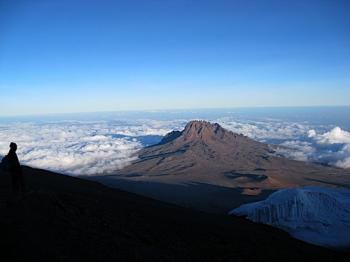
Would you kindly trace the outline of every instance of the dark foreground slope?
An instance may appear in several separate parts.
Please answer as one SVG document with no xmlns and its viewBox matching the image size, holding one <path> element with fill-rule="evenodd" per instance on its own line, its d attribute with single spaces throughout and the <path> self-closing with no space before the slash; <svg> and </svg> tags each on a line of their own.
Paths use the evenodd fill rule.
<svg viewBox="0 0 350 262">
<path fill-rule="evenodd" d="M 255 224 L 240 218 L 202 213 L 178 207 L 103 186 L 97 183 L 60 175 L 42 170 L 24 168 L 28 191 L 20 200 L 12 197 L 9 190 L 9 176 L 0 172 L 0 261 L 76 261 L 262 261 L 299 261 L 303 260 L 314 261 L 345 261 L 348 254 L 312 246 L 291 238 L 288 234 L 267 226 Z"/>
</svg>

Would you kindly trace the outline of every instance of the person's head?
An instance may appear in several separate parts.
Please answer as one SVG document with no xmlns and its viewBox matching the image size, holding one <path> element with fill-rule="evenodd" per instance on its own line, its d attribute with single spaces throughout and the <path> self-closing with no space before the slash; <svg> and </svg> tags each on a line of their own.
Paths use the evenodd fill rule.
<svg viewBox="0 0 350 262">
<path fill-rule="evenodd" d="M 17 149 L 17 144 L 13 142 L 10 143 L 10 148 L 12 151 L 16 151 Z"/>
</svg>

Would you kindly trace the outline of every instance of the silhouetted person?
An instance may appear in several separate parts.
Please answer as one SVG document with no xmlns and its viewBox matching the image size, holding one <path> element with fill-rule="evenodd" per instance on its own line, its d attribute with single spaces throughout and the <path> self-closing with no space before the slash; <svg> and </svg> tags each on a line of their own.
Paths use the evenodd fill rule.
<svg viewBox="0 0 350 262">
<path fill-rule="evenodd" d="M 23 175 L 19 160 L 16 153 L 17 148 L 17 144 L 12 142 L 10 145 L 10 149 L 8 154 L 7 154 L 6 158 L 7 169 L 11 176 L 12 182 L 12 188 L 14 193 L 23 192 L 25 191 L 25 188 L 23 179 Z"/>
</svg>

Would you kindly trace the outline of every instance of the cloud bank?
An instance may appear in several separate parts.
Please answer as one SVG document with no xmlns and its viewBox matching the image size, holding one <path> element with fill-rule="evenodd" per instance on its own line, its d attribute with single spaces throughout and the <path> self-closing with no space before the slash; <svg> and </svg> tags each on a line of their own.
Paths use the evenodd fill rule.
<svg viewBox="0 0 350 262">
<path fill-rule="evenodd" d="M 142 138 L 150 136 L 162 136 L 173 130 L 182 130 L 189 119 L 159 120 L 142 119 L 131 121 L 112 120 L 90 122 L 84 121 L 41 122 L 0 124 L 0 155 L 5 155 L 8 151 L 10 141 L 18 142 L 18 154 L 22 164 L 72 175 L 93 175 L 113 173 L 137 159 L 137 151 L 143 147 Z M 337 127 L 314 125 L 302 122 L 290 122 L 268 119 L 256 121 L 237 119 L 230 117 L 206 119 L 220 124 L 224 127 L 234 132 L 243 134 L 259 141 L 279 145 L 277 153 L 290 158 L 302 161 L 315 161 L 343 168 L 350 168 L 350 132 Z"/>
<path fill-rule="evenodd" d="M 28 165 L 73 175 L 90 175 L 108 173 L 115 171 L 123 167 L 136 159 L 135 153 L 141 148 L 141 144 L 137 140 L 130 138 L 114 138 L 112 128 L 102 124 L 57 123 L 55 124 L 18 124 L 4 127 L 0 127 L 0 154 L 5 155 L 8 150 L 9 141 L 15 141 L 19 146 L 18 151 L 18 155 L 22 163 Z"/>
<path fill-rule="evenodd" d="M 343 130 L 338 126 L 334 127 L 319 125 L 312 125 L 309 123 L 303 123 L 279 121 L 270 119 L 263 121 L 251 121 L 247 120 L 239 121 L 227 117 L 218 119 L 218 122 L 224 127 L 234 132 L 243 134 L 259 141 L 279 145 L 277 154 L 299 161 L 311 161 L 336 166 L 342 168 L 350 168 L 350 132 Z M 328 128 L 330 131 L 323 131 Z"/>
<path fill-rule="evenodd" d="M 302 138 L 294 141 L 288 141 L 281 143 L 282 147 L 277 150 L 278 153 L 296 160 L 311 161 L 332 165 L 342 168 L 350 168 L 350 133 L 338 127 L 335 127 L 326 133 L 317 133 L 313 128 L 307 132 L 307 138 L 303 139 L 308 140 L 304 142 Z"/>
<path fill-rule="evenodd" d="M 163 136 L 174 129 L 181 129 L 185 124 L 187 120 L 162 121 L 147 119 L 142 119 L 135 121 L 114 120 L 102 121 L 71 121 L 35 122 L 25 123 L 21 122 L 8 124 L 0 124 L 0 155 L 6 155 L 9 149 L 9 143 L 13 141 L 18 144 L 18 155 L 22 164 L 54 171 L 71 175 L 95 175 L 112 173 L 128 165 L 133 161 L 137 159 L 137 151 L 142 148 L 141 137 L 148 136 Z"/>
</svg>

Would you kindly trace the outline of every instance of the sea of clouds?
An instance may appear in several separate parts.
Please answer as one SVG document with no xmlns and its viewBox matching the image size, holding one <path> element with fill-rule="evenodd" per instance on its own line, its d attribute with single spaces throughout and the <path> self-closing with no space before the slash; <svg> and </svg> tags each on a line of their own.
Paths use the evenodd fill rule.
<svg viewBox="0 0 350 262">
<path fill-rule="evenodd" d="M 167 133 L 173 130 L 181 130 L 190 119 L 181 118 L 168 120 L 141 119 L 129 121 L 123 120 L 83 121 L 40 121 L 1 123 L 0 128 L 0 155 L 5 155 L 8 151 L 10 141 L 18 143 L 18 155 L 22 164 L 72 175 L 93 175 L 113 173 L 137 159 L 137 151 L 143 147 L 159 141 Z M 315 125 L 305 122 L 292 122 L 273 119 L 251 120 L 225 116 L 207 120 L 217 122 L 231 131 L 243 134 L 259 141 L 278 145 L 277 154 L 301 161 L 312 161 L 332 165 L 343 168 L 350 168 L 350 132 L 344 130 L 339 127 L 330 125 Z"/>
<path fill-rule="evenodd" d="M 259 141 L 268 143 L 278 145 L 276 152 L 280 155 L 296 160 L 303 161 L 309 161 L 336 166 L 342 168 L 350 168 L 350 132 L 343 130 L 338 126 L 326 125 L 314 125 L 307 123 L 301 123 L 269 120 L 261 121 L 252 121 L 244 122 L 234 121 L 229 118 L 223 118 L 218 121 L 226 128 L 232 131 L 243 134 Z"/>
<path fill-rule="evenodd" d="M 61 121 L 59 122 L 39 123 L 35 122 L 29 123 L 13 123 L 0 125 L 0 154 L 5 155 L 8 151 L 10 142 L 15 141 L 18 145 L 18 155 L 22 163 L 31 166 L 73 175 L 88 175 L 112 173 L 112 172 L 122 168 L 137 158 L 136 152 L 144 145 L 137 138 L 141 136 L 164 135 L 172 129 L 168 127 L 167 121 L 160 124 L 156 121 L 149 121 L 141 123 L 135 123 L 127 125 L 123 122 L 110 121 L 97 122 Z"/>
</svg>

